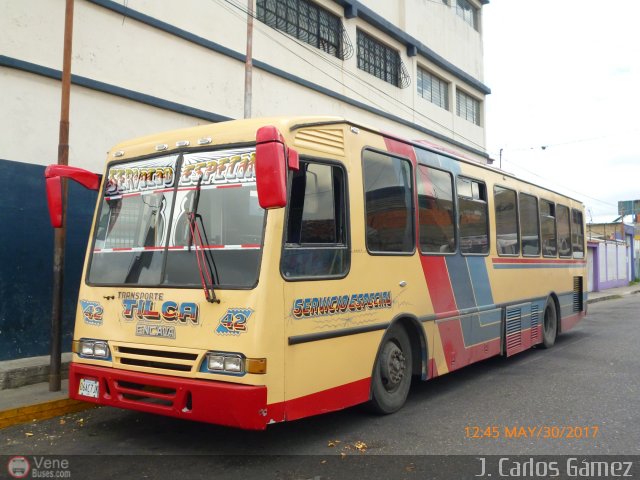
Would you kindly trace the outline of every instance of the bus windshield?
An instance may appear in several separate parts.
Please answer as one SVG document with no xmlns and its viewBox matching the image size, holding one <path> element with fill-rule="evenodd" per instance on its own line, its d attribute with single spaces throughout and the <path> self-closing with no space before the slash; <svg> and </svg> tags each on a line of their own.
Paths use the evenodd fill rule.
<svg viewBox="0 0 640 480">
<path fill-rule="evenodd" d="M 216 272 L 216 288 L 251 288 L 257 283 L 264 225 L 264 210 L 259 207 L 255 179 L 255 147 L 239 149 L 171 155 L 111 165 L 107 173 L 101 206 L 94 235 L 94 243 L 88 273 L 88 283 L 97 285 L 174 286 L 198 287 L 201 283 L 195 249 L 202 248 L 210 252 Z M 190 213 L 198 214 L 202 242 L 196 245 L 189 222 Z"/>
</svg>

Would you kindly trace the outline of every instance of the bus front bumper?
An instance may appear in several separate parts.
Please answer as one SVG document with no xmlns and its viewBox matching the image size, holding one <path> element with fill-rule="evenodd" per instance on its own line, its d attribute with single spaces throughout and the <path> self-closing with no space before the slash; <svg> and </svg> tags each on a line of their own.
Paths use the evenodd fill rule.
<svg viewBox="0 0 640 480">
<path fill-rule="evenodd" d="M 263 386 L 252 386 L 215 381 L 198 380 L 137 372 L 80 364 L 71 362 L 69 373 L 69 398 L 110 406 L 198 421 L 253 430 L 265 429 L 267 424 L 282 420 L 269 415 L 269 408 L 267 404 L 267 388 Z M 272 411 L 278 417 L 282 415 Z"/>
</svg>

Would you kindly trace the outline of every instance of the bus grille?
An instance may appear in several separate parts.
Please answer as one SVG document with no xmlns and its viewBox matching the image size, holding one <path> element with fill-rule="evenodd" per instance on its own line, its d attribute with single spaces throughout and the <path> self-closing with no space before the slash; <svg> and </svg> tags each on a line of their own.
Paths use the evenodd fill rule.
<svg viewBox="0 0 640 480">
<path fill-rule="evenodd" d="M 539 339 L 539 331 L 538 327 L 539 323 L 539 308 L 537 304 L 531 303 L 531 341 L 532 345 L 538 343 Z"/>
<path fill-rule="evenodd" d="M 114 362 L 124 366 L 143 367 L 160 370 L 170 370 L 176 372 L 195 372 L 197 365 L 198 354 L 172 351 L 155 348 L 143 348 L 119 345 L 115 345 L 114 354 Z"/>
<path fill-rule="evenodd" d="M 342 127 L 336 128 L 327 127 L 323 128 L 307 128 L 298 130 L 295 139 L 295 145 L 335 155 L 344 155 L 344 136 Z"/>
<path fill-rule="evenodd" d="M 522 344 L 521 331 L 521 308 L 506 308 L 506 342 L 507 354 L 513 349 L 518 347 Z"/>
<path fill-rule="evenodd" d="M 573 312 L 579 312 L 583 311 L 583 277 L 579 276 L 574 277 L 573 286 L 574 284 L 573 293 Z"/>
</svg>

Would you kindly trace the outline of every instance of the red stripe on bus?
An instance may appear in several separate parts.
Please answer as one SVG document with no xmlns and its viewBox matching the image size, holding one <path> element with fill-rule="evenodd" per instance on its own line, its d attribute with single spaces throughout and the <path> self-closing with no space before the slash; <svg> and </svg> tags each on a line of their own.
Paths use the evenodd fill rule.
<svg viewBox="0 0 640 480">
<path fill-rule="evenodd" d="M 437 315 L 454 312 L 457 312 L 457 308 L 451 282 L 446 264 L 445 258 L 441 256 L 420 256 L 421 264 L 434 310 Z"/>
<path fill-rule="evenodd" d="M 562 259 L 550 259 L 528 258 L 492 258 L 492 262 L 495 264 L 574 264 L 583 265 L 586 263 L 584 260 Z"/>
<path fill-rule="evenodd" d="M 126 247 L 128 248 L 113 248 L 112 251 L 130 251 L 133 249 L 130 247 Z"/>
<path fill-rule="evenodd" d="M 370 390 L 371 378 L 365 378 L 360 380 L 304 396 L 284 402 L 286 420 L 293 420 L 305 417 L 339 410 L 368 401 L 370 397 Z M 277 405 L 269 405 L 270 411 L 273 407 L 277 412 L 278 408 Z"/>
<path fill-rule="evenodd" d="M 575 326 L 586 314 L 586 312 L 580 312 L 573 315 L 567 316 L 561 319 L 561 332 L 565 332 L 569 330 Z"/>
<path fill-rule="evenodd" d="M 449 371 L 455 370 L 484 359 L 492 357 L 500 354 L 501 339 L 498 337 L 494 339 L 468 347 L 465 346 L 462 330 L 461 321 L 458 317 L 458 319 L 437 323 L 445 358 Z"/>
<path fill-rule="evenodd" d="M 409 144 L 400 141 L 392 138 L 384 137 L 386 147 L 389 152 L 404 156 L 410 159 L 415 166 L 417 164 L 417 160 L 415 150 L 413 146 Z"/>
</svg>

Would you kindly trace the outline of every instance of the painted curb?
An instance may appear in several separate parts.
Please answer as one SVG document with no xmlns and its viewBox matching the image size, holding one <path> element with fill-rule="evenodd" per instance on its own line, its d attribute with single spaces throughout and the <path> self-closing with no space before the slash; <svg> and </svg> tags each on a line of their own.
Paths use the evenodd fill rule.
<svg viewBox="0 0 640 480">
<path fill-rule="evenodd" d="M 96 404 L 65 398 L 56 400 L 0 411 L 0 429 L 6 428 L 11 426 L 39 420 L 44 420 L 97 407 Z"/>
</svg>

